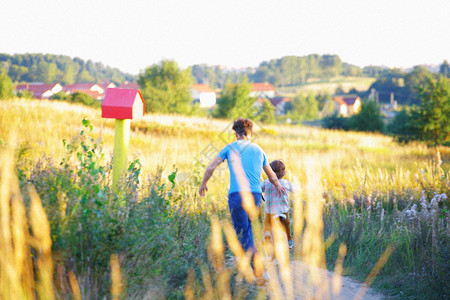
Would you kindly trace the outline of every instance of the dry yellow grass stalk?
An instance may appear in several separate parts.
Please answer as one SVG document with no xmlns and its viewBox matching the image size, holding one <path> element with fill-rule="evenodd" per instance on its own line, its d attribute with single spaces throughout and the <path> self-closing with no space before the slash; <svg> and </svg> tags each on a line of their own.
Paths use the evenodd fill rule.
<svg viewBox="0 0 450 300">
<path fill-rule="evenodd" d="M 35 299 L 33 291 L 35 287 L 33 271 L 33 264 L 31 256 L 30 246 L 29 242 L 30 238 L 24 204 L 21 196 L 19 194 L 11 200 L 12 212 L 12 219 L 13 239 L 15 259 L 14 259 L 17 272 L 20 279 L 22 294 L 25 299 Z"/>
<path fill-rule="evenodd" d="M 37 290 L 38 294 L 41 299 L 47 299 L 51 300 L 54 299 L 53 278 L 53 261 L 51 251 L 52 243 L 50 226 L 46 214 L 39 196 L 33 186 L 29 184 L 28 189 L 30 197 L 30 222 L 33 233 L 32 243 L 37 252 Z"/>
<path fill-rule="evenodd" d="M 255 278 L 252 268 L 250 264 L 251 260 L 251 253 L 245 253 L 238 239 L 234 229 L 230 222 L 225 221 L 223 227 L 227 240 L 230 249 L 235 256 L 237 261 L 237 267 L 238 271 L 242 273 L 245 277 L 248 282 L 254 282 Z"/>
<path fill-rule="evenodd" d="M 334 272 L 332 278 L 332 287 L 333 295 L 339 295 L 341 291 L 342 285 L 342 275 L 344 258 L 346 254 L 347 250 L 347 246 L 345 244 L 341 244 L 339 247 L 338 257 L 336 261 Z"/>
<path fill-rule="evenodd" d="M 110 258 L 111 274 L 111 295 L 113 300 L 119 300 L 122 293 L 122 286 L 121 273 L 118 255 L 114 253 L 115 254 L 112 254 Z"/>
<path fill-rule="evenodd" d="M 195 278 L 195 273 L 193 269 L 189 269 L 188 272 L 187 276 L 187 280 L 184 292 L 184 298 L 187 300 L 192 300 L 196 299 L 195 294 L 194 286 Z"/>
<path fill-rule="evenodd" d="M 224 246 L 221 227 L 219 220 L 214 214 L 211 218 L 211 237 L 209 242 L 209 246 L 207 250 L 209 260 L 214 266 L 216 272 L 219 272 L 223 268 L 224 260 Z"/>
<path fill-rule="evenodd" d="M 68 272 L 69 281 L 72 291 L 74 300 L 81 300 L 82 298 L 80 288 L 75 273 L 71 271 Z"/>
<path fill-rule="evenodd" d="M 0 153 L 0 159 L 0 243 L 0 298 L 6 299 L 11 298 L 18 298 L 22 296 L 21 290 L 20 268 L 18 271 L 17 266 L 16 257 L 14 253 L 14 243 L 12 238 L 11 225 L 11 199 L 14 193 L 13 189 L 17 187 L 14 180 L 13 161 L 14 163 L 14 150 L 16 142 L 15 135 L 11 135 L 8 140 L 10 145 Z"/>
<path fill-rule="evenodd" d="M 14 151 L 16 143 L 15 134 L 10 134 L 7 146 L 0 154 L 0 255 L 0 299 L 36 299 L 36 292 L 41 299 L 54 299 L 53 280 L 53 265 L 51 255 L 51 248 L 50 227 L 39 197 L 34 189 L 30 188 L 30 222 L 34 235 L 30 237 L 28 222 L 18 181 L 14 171 L 15 156 Z M 37 277 L 37 284 L 35 284 L 31 254 L 30 244 L 36 249 L 37 255 L 36 265 Z"/>
<path fill-rule="evenodd" d="M 360 288 L 356 295 L 354 299 L 356 300 L 363 299 L 363 297 L 368 290 L 368 289 L 371 285 L 380 271 L 386 263 L 392 254 L 395 249 L 394 245 L 389 245 L 383 254 L 379 259 L 373 268 L 364 282 L 363 286 Z"/>
</svg>

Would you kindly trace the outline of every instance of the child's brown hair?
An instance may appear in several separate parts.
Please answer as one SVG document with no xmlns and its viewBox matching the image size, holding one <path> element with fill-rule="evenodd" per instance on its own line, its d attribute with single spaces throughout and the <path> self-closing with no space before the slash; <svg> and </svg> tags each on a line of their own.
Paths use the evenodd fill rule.
<svg viewBox="0 0 450 300">
<path fill-rule="evenodd" d="M 280 160 L 275 160 L 271 162 L 270 165 L 272 169 L 275 173 L 276 174 L 278 179 L 282 179 L 286 172 L 286 168 L 284 163 Z"/>
</svg>

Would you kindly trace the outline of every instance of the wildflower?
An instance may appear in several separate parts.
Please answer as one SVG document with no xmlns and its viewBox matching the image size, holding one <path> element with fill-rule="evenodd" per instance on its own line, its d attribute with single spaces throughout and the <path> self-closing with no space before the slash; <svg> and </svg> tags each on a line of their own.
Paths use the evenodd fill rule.
<svg viewBox="0 0 450 300">
<path fill-rule="evenodd" d="M 415 204 L 410 208 L 412 209 L 406 209 L 404 212 L 405 217 L 410 220 L 415 219 L 417 215 L 417 205 Z"/>
<path fill-rule="evenodd" d="M 420 200 L 419 200 L 422 207 L 422 209 L 426 210 L 428 207 L 426 200 L 426 196 L 425 191 L 422 191 L 421 195 Z"/>
</svg>

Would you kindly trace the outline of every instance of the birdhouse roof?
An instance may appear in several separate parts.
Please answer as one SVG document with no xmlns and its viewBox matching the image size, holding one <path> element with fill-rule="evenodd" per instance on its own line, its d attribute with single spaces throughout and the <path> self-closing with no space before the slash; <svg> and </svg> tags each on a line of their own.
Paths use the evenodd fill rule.
<svg viewBox="0 0 450 300">
<path fill-rule="evenodd" d="M 139 116 L 142 116 L 145 109 L 145 103 L 142 95 L 139 90 L 131 89 L 113 88 L 109 88 L 106 92 L 104 99 L 102 103 L 102 117 L 106 118 L 127 119 L 132 119 Z"/>
</svg>

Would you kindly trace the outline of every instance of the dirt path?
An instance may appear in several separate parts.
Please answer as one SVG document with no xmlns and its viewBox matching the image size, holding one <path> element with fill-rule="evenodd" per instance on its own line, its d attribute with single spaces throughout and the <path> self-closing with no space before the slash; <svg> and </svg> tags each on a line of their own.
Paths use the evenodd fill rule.
<svg viewBox="0 0 450 300">
<path fill-rule="evenodd" d="M 356 299 L 375 300 L 384 299 L 384 296 L 356 281 L 347 277 L 337 276 L 333 276 L 333 272 L 321 269 L 317 269 L 313 270 L 304 263 L 299 261 L 290 261 L 290 272 L 281 272 L 279 265 L 275 261 L 265 263 L 271 277 L 266 283 L 267 295 L 273 299 Z M 293 282 L 293 287 L 288 287 L 284 282 Z M 272 274 L 276 274 L 275 278 Z"/>
</svg>

